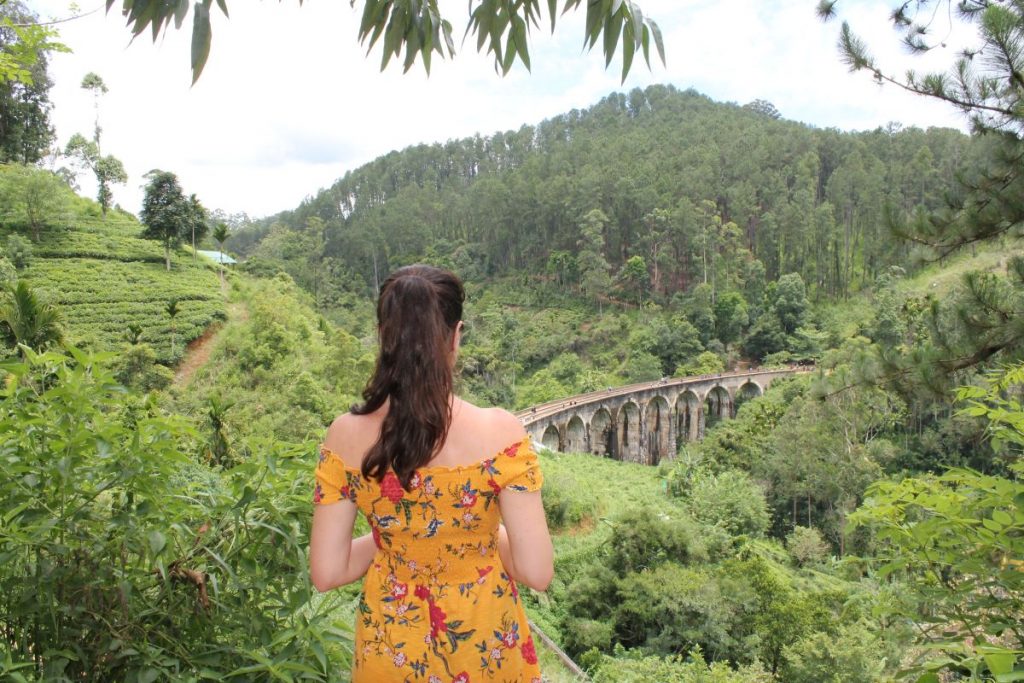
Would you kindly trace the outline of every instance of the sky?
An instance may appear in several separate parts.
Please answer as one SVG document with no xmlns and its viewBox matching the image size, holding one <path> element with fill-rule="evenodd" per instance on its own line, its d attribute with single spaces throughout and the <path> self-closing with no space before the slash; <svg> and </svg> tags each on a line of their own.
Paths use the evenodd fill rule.
<svg viewBox="0 0 1024 683">
<path fill-rule="evenodd" d="M 465 0 L 441 0 L 441 10 L 453 22 L 458 55 L 451 61 L 434 58 L 429 78 L 418 63 L 405 75 L 397 63 L 381 73 L 379 47 L 368 55 L 357 39 L 360 5 L 341 0 L 228 1 L 230 20 L 213 8 L 213 47 L 201 79 L 192 87 L 190 68 L 191 15 L 180 32 L 172 28 L 154 43 L 148 33 L 133 41 L 116 7 L 108 16 L 101 1 L 83 0 L 78 10 L 87 15 L 58 25 L 61 40 L 74 52 L 51 57 L 53 121 L 61 147 L 76 131 L 91 136 L 94 114 L 92 95 L 79 88 L 84 74 L 97 72 L 109 88 L 100 105 L 103 152 L 121 158 L 129 175 L 128 184 L 114 187 L 115 202 L 137 214 L 148 170 L 174 171 L 186 193 L 195 193 L 207 208 L 259 217 L 292 208 L 353 169 L 395 149 L 522 127 L 576 108 L 584 109 L 612 92 L 661 83 L 698 90 L 716 100 L 741 104 L 760 98 L 772 102 L 784 117 L 824 129 L 863 130 L 898 122 L 905 126 L 948 126 L 967 130 L 963 118 L 947 105 L 877 84 L 865 73 L 850 74 L 837 51 L 838 22 L 824 24 L 815 16 L 815 0 L 634 0 L 660 24 L 665 41 L 667 65 L 653 59 L 650 71 L 638 56 L 624 84 L 618 56 L 606 71 L 600 49 L 583 51 L 583 10 L 560 18 L 553 36 L 546 25 L 531 34 L 532 74 L 519 63 L 503 78 L 496 73 L 491 58 L 477 53 L 472 37 L 461 43 L 467 17 Z M 942 70 L 954 60 L 956 47 L 971 37 L 966 29 L 954 27 L 945 47 L 922 58 L 905 55 L 887 18 L 892 4 L 883 1 L 841 0 L 840 11 L 888 71 Z M 41 17 L 64 18 L 73 14 L 66 0 L 28 0 Z M 94 182 L 82 175 L 81 193 L 94 194 Z"/>
</svg>

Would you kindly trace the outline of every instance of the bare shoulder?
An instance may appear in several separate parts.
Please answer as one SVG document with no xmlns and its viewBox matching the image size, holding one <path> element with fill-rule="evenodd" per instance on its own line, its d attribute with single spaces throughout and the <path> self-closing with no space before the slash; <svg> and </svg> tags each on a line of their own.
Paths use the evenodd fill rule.
<svg viewBox="0 0 1024 683">
<path fill-rule="evenodd" d="M 380 427 L 379 417 L 373 414 L 363 415 L 358 415 L 351 413 L 345 413 L 336 417 L 327 429 L 323 442 L 324 446 L 337 455 L 348 465 L 358 467 L 362 461 L 364 455 L 378 438 Z"/>
<path fill-rule="evenodd" d="M 501 408 L 486 408 L 488 426 L 496 441 L 503 447 L 522 440 L 527 435 L 525 429 L 519 419 L 511 413 Z"/>
</svg>

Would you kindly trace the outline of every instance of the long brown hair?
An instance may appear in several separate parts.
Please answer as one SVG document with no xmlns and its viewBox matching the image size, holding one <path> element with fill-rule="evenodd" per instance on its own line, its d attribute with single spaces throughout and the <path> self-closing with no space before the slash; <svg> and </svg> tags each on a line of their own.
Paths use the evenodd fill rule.
<svg viewBox="0 0 1024 683">
<path fill-rule="evenodd" d="M 390 275 L 381 287 L 377 308 L 379 351 L 374 372 L 363 392 L 364 404 L 351 408 L 354 414 L 369 414 L 391 399 L 378 439 L 363 459 L 361 470 L 364 477 L 382 481 L 389 468 L 393 470 L 407 491 L 415 470 L 428 462 L 446 438 L 451 421 L 452 363 L 451 353 L 453 336 L 461 319 L 465 295 L 461 281 L 451 271 L 419 264 L 401 268 Z"/>
</svg>

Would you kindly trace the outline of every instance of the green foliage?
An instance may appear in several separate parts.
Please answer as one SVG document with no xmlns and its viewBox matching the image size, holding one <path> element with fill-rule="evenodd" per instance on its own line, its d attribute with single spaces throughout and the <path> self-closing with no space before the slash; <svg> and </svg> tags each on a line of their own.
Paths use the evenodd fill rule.
<svg viewBox="0 0 1024 683">
<path fill-rule="evenodd" d="M 382 70 L 404 50 L 403 67 L 407 72 L 419 57 L 428 75 L 433 54 L 455 56 L 452 24 L 444 18 L 436 0 L 420 3 L 401 0 L 396 3 L 379 0 L 364 0 L 358 40 L 372 49 L 382 38 Z M 526 0 L 510 7 L 483 2 L 471 7 L 466 33 L 476 35 L 477 49 L 493 55 L 496 72 L 506 75 L 517 59 L 529 70 L 531 66 L 528 44 L 530 31 L 540 28 L 542 12 L 546 9 L 552 31 L 558 15 L 558 3 L 552 0 L 545 5 L 539 0 Z M 665 62 L 664 46 L 658 25 L 630 0 L 611 5 L 586 4 L 585 45 L 591 50 L 601 36 L 606 67 L 617 53 L 620 36 L 622 40 L 622 80 L 629 74 L 634 55 L 640 51 L 650 67 L 650 47 L 652 39 L 660 59 Z M 154 42 L 172 21 L 180 29 L 189 9 L 187 4 L 160 6 L 146 10 L 126 0 L 122 10 L 135 37 L 151 28 Z M 212 0 L 205 0 L 194 5 L 191 47 L 191 67 L 194 83 L 202 72 L 210 52 L 212 37 L 210 14 Z M 562 9 L 563 13 L 580 7 L 581 0 L 567 0 Z M 218 7 L 228 16 L 227 0 L 218 0 Z"/>
<path fill-rule="evenodd" d="M 38 23 L 37 15 L 20 2 L 9 0 L 0 9 L 0 78 L 0 86 L 34 86 L 42 80 L 45 84 L 44 94 L 50 85 L 46 72 L 46 57 L 48 52 L 71 52 L 68 47 L 54 40 L 58 32 L 49 26 Z M 30 163 L 36 159 L 19 159 L 23 163 Z M 44 112 L 43 123 L 48 126 Z"/>
<path fill-rule="evenodd" d="M 31 242 L 16 234 L 10 234 L 6 240 L 5 249 L 8 258 L 15 268 L 20 270 L 25 268 L 30 264 L 33 254 L 33 248 Z"/>
<path fill-rule="evenodd" d="M 958 671 L 977 681 L 1007 676 L 1023 663 L 1024 637 L 1018 616 L 1024 612 L 1024 571 L 1019 559 L 1024 556 L 1024 484 L 1019 480 L 1024 470 L 1018 459 L 1010 468 L 1009 476 L 988 475 L 955 467 L 940 475 L 910 477 L 899 481 L 880 480 L 871 486 L 864 504 L 850 520 L 871 529 L 880 546 L 873 562 L 880 577 L 890 576 L 902 579 L 901 599 L 887 606 L 891 613 L 920 622 L 919 644 L 924 647 L 917 658 L 915 672 Z M 1005 389 L 1021 386 L 1024 372 L 1018 365 L 985 386 L 965 388 L 960 395 L 969 402 L 968 410 L 989 420 L 996 439 L 1017 451 L 1024 443 L 1024 408 L 1015 396 L 1008 398 Z"/>
<path fill-rule="evenodd" d="M 14 283 L 17 277 L 17 271 L 15 266 L 8 258 L 0 256 L 0 287 L 7 287 Z"/>
<path fill-rule="evenodd" d="M 617 650 L 614 657 L 605 655 L 600 659 L 593 677 L 594 683 L 646 683 L 656 681 L 671 681 L 675 683 L 770 683 L 775 679 L 759 665 L 744 666 L 734 669 L 724 662 L 707 663 L 702 653 L 697 649 L 685 659 L 677 656 L 661 657 L 645 655 L 640 650 L 628 651 Z"/>
<path fill-rule="evenodd" d="M 820 631 L 809 634 L 785 647 L 783 651 L 785 662 L 781 671 L 781 680 L 794 683 L 875 683 L 881 679 L 887 664 L 885 657 L 879 655 L 883 648 L 877 635 L 865 624 L 842 624 L 835 635 Z"/>
<path fill-rule="evenodd" d="M 68 52 L 68 47 L 55 41 L 56 31 L 51 27 L 38 23 L 38 16 L 19 0 L 9 0 L 0 5 L 0 163 L 33 164 L 43 157 L 53 139 L 53 130 L 49 117 L 50 110 L 49 91 L 52 85 L 48 72 L 48 57 L 50 52 Z"/>
<path fill-rule="evenodd" d="M 142 233 L 142 238 L 158 240 L 163 243 L 167 270 L 170 270 L 170 254 L 185 238 L 192 238 L 194 246 L 197 237 L 200 241 L 207 231 L 205 210 L 194 194 L 186 198 L 174 173 L 155 170 L 146 175 L 147 181 L 140 218 L 145 227 Z"/>
<path fill-rule="evenodd" d="M 673 377 L 681 377 L 707 375 L 717 374 L 724 371 L 725 367 L 721 357 L 717 354 L 711 351 L 703 351 L 694 359 L 690 362 L 682 364 L 676 367 Z"/>
<path fill-rule="evenodd" d="M 168 368 L 157 363 L 157 355 L 153 348 L 147 344 L 135 342 L 125 346 L 112 365 L 113 377 L 122 385 L 142 392 L 146 392 L 166 388 L 173 379 L 173 372 Z"/>
<path fill-rule="evenodd" d="M 670 560 L 682 563 L 697 561 L 707 556 L 703 541 L 696 527 L 687 519 L 674 518 L 646 509 L 639 509 L 624 514 L 617 520 L 607 550 L 606 565 L 620 575 L 656 566 Z"/>
<path fill-rule="evenodd" d="M 775 288 L 775 296 L 772 307 L 785 333 L 791 334 L 801 325 L 809 305 L 806 295 L 806 289 L 803 280 L 798 273 L 790 273 L 780 277 Z"/>
<path fill-rule="evenodd" d="M 331 613 L 338 600 L 314 601 L 306 570 L 304 546 L 309 530 L 308 451 L 263 441 L 258 456 L 224 473 L 208 470 L 186 454 L 193 437 L 182 421 L 156 416 L 151 406 L 131 404 L 98 359 L 72 350 L 73 356 L 28 354 L 24 362 L 6 364 L 7 380 L 0 401 L 2 447 L 0 493 L 6 517 L 0 531 L 0 620 L 8 661 L 31 664 L 19 672 L 28 678 L 144 681 L 162 679 L 189 680 L 243 676 L 250 680 L 333 680 L 346 668 L 350 629 Z"/>
<path fill-rule="evenodd" d="M 555 529 L 576 526 L 585 520 L 593 517 L 597 506 L 593 498 L 580 486 L 580 482 L 568 472 L 545 477 L 543 493 L 544 505 L 544 512 L 550 528 Z"/>
<path fill-rule="evenodd" d="M 76 344 L 87 342 L 101 349 L 120 349 L 128 324 L 136 324 L 142 327 L 141 338 L 155 349 L 159 360 L 165 363 L 176 360 L 181 351 L 180 343 L 171 351 L 171 322 L 165 309 L 168 298 L 177 299 L 180 311 L 174 321 L 174 335 L 178 343 L 199 337 L 208 325 L 226 315 L 214 266 L 183 264 L 172 272 L 155 263 L 143 263 L 106 259 L 56 257 L 36 259 L 22 277 L 60 307 L 66 322 L 69 340 Z M 52 254 L 56 248 L 44 241 L 43 246 Z"/>
<path fill-rule="evenodd" d="M 101 208 L 104 217 L 111 206 L 113 197 L 110 184 L 125 184 L 128 178 L 122 162 L 112 155 L 102 155 L 100 149 L 98 140 L 89 140 L 80 134 L 76 133 L 70 139 L 64 149 L 64 155 L 72 159 L 81 169 L 91 171 L 96 178 L 98 188 L 97 195 L 97 201 Z"/>
<path fill-rule="evenodd" d="M 705 472 L 691 478 L 689 485 L 681 493 L 691 516 L 705 527 L 712 527 L 724 530 L 730 536 L 761 536 L 768 528 L 770 517 L 766 504 L 763 489 L 741 470 L 725 470 L 718 473 Z"/>
<path fill-rule="evenodd" d="M 9 349 L 18 346 L 20 353 L 25 354 L 25 346 L 29 349 L 39 351 L 60 343 L 64 336 L 62 316 L 59 311 L 52 303 L 40 299 L 24 280 L 19 280 L 9 288 L 0 301 L 0 326 Z"/>
<path fill-rule="evenodd" d="M 60 179 L 48 171 L 20 165 L 12 165 L 0 168 L 0 215 L 8 224 L 25 227 L 29 230 L 34 241 L 38 242 L 42 228 L 55 225 L 67 219 L 68 197 L 68 189 Z"/>
<path fill-rule="evenodd" d="M 829 547 L 819 530 L 813 527 L 798 526 L 786 537 L 786 546 L 797 565 L 802 567 L 819 565 L 829 557 Z"/>
</svg>

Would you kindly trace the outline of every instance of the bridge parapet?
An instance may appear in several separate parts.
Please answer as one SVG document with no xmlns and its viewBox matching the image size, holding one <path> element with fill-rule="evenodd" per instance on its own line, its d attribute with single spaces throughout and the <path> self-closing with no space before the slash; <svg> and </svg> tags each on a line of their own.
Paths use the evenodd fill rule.
<svg viewBox="0 0 1024 683">
<path fill-rule="evenodd" d="M 701 439 L 709 423 L 733 417 L 739 404 L 748 398 L 761 395 L 778 378 L 810 371 L 809 367 L 800 366 L 783 369 L 750 370 L 682 378 L 665 379 L 591 392 L 532 407 L 517 413 L 531 437 L 557 451 L 582 451 L 623 460 L 654 465 L 674 456 L 680 443 Z"/>
</svg>

